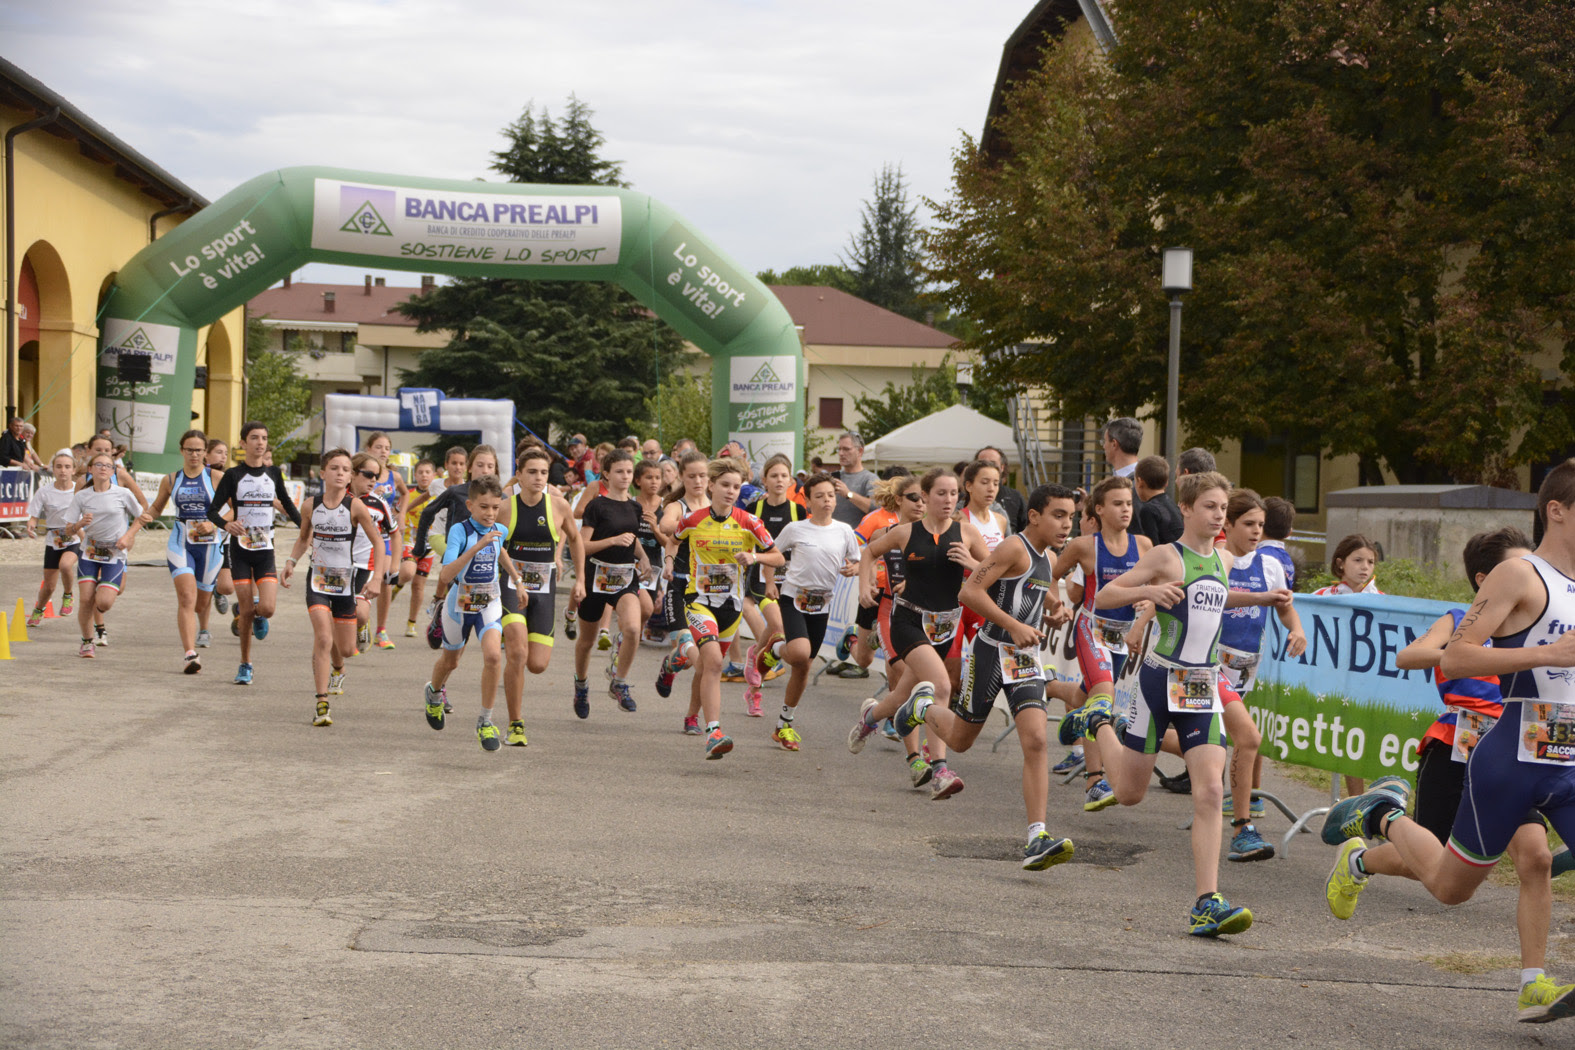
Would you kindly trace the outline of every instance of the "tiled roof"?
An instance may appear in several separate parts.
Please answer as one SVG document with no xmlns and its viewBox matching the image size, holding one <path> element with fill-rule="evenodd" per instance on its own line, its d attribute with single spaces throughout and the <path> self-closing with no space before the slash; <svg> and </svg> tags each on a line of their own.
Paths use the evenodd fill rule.
<svg viewBox="0 0 1575 1050">
<path fill-rule="evenodd" d="M 804 328 L 804 342 L 816 345 L 927 348 L 947 348 L 958 342 L 955 337 L 836 289 L 818 286 L 790 286 L 772 285 L 771 290 L 787 309 L 795 324 Z"/>
<path fill-rule="evenodd" d="M 817 286 L 770 286 L 797 325 L 803 327 L 805 342 L 818 345 L 923 348 L 947 348 L 957 343 L 955 337 L 836 289 Z M 295 282 L 288 287 L 274 287 L 253 298 L 247 306 L 250 317 L 269 317 L 276 321 L 329 321 L 414 327 L 415 322 L 393 308 L 420 290 L 414 287 L 373 286 L 368 294 L 365 285 Z M 334 312 L 324 310 L 324 292 L 335 292 Z"/>
<path fill-rule="evenodd" d="M 401 313 L 395 312 L 393 308 L 421 290 L 406 286 L 371 286 L 370 291 L 362 284 L 337 284 L 294 282 L 289 286 L 270 288 L 252 299 L 247 305 L 248 315 L 254 317 L 266 316 L 278 321 L 328 321 L 415 327 L 415 321 Z M 327 291 L 335 294 L 334 311 L 326 311 L 324 295 Z"/>
</svg>

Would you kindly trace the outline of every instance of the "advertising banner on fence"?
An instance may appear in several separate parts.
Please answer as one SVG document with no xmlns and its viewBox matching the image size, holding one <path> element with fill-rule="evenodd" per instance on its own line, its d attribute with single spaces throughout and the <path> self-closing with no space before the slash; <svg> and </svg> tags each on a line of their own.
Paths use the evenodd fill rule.
<svg viewBox="0 0 1575 1050">
<path fill-rule="evenodd" d="M 11 468 L 13 469 L 0 469 L 0 521 L 12 521 L 25 519 L 27 515 L 27 507 L 33 493 L 36 476 L 30 470 Z"/>
<path fill-rule="evenodd" d="M 1309 644 L 1297 659 L 1286 656 L 1287 634 L 1277 618 L 1271 616 L 1256 687 L 1245 699 L 1263 736 L 1262 754 L 1279 761 L 1332 772 L 1373 778 L 1388 773 L 1411 776 L 1418 767 L 1416 750 L 1422 735 L 1442 710 L 1430 671 L 1402 671 L 1395 666 L 1395 656 L 1451 607 L 1442 602 L 1374 595 L 1327 597 L 1297 595 L 1295 602 Z M 1049 633 L 1044 654 L 1045 667 L 1059 679 L 1076 682 L 1080 677 L 1068 626 Z M 1141 656 L 1129 660 L 1117 685 L 1117 709 L 1125 709 L 1135 701 L 1135 678 Z"/>
</svg>

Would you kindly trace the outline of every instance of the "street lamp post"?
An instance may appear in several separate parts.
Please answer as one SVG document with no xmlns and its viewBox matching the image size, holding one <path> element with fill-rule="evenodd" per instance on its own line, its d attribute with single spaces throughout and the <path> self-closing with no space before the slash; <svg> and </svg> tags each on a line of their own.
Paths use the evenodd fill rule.
<svg viewBox="0 0 1575 1050">
<path fill-rule="evenodd" d="M 1170 327 L 1165 436 L 1165 454 L 1174 480 L 1177 466 L 1179 425 L 1178 418 L 1181 317 L 1182 309 L 1182 293 L 1192 290 L 1192 251 L 1187 248 L 1168 248 L 1163 250 L 1162 265 L 1162 289 L 1170 298 Z"/>
</svg>

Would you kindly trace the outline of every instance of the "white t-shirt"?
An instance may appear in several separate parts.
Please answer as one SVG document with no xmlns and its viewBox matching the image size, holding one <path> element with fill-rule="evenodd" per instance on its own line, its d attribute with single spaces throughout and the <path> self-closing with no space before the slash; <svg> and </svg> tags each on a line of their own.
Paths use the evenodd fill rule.
<svg viewBox="0 0 1575 1050">
<path fill-rule="evenodd" d="M 76 493 L 74 486 L 60 489 L 52 481 L 35 490 L 29 501 L 27 512 L 28 517 L 42 519 L 48 534 L 49 545 L 57 549 L 79 542 L 77 537 L 65 538 L 59 532 L 78 518 L 71 513 Z"/>
<path fill-rule="evenodd" d="M 776 549 L 792 556 L 781 589 L 782 596 L 791 598 L 806 590 L 829 592 L 834 588 L 845 563 L 860 557 L 858 538 L 852 528 L 843 522 L 835 520 L 823 527 L 807 519 L 787 523 L 776 539 Z"/>
<path fill-rule="evenodd" d="M 141 505 L 128 489 L 113 484 L 108 490 L 100 492 L 90 486 L 75 493 L 69 514 L 69 521 L 79 521 L 86 514 L 91 514 L 93 519 L 85 528 L 83 557 L 87 560 L 103 562 L 124 561 L 127 553 L 114 548 L 115 543 L 128 531 L 130 521 L 142 513 Z"/>
</svg>

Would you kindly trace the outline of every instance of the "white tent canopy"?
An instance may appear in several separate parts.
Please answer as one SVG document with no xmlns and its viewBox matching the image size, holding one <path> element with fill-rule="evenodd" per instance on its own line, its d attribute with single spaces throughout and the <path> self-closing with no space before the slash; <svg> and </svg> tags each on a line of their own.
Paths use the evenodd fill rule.
<svg viewBox="0 0 1575 1050">
<path fill-rule="evenodd" d="M 1016 447 L 1012 428 L 959 403 L 900 427 L 866 446 L 865 458 L 881 465 L 901 464 L 911 467 L 935 465 L 951 466 L 960 461 L 970 460 L 981 447 L 993 446 L 1006 450 Z"/>
</svg>

